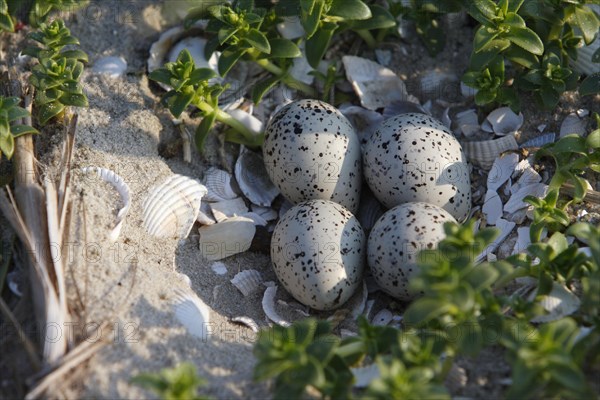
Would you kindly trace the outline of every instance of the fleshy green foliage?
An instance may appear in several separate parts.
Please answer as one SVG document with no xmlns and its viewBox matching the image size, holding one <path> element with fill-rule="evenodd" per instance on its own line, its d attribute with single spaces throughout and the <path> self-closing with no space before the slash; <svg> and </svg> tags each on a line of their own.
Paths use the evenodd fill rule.
<svg viewBox="0 0 600 400">
<path fill-rule="evenodd" d="M 14 23 L 12 17 L 9 13 L 8 4 L 7 6 L 6 0 L 0 0 L 0 32 L 4 31 L 13 32 L 14 30 Z"/>
<path fill-rule="evenodd" d="M 53 11 L 73 11 L 87 4 L 88 0 L 36 0 L 31 9 L 29 15 L 29 21 L 32 26 L 36 27 L 45 22 Z"/>
<path fill-rule="evenodd" d="M 478 0 L 468 3 L 467 11 L 480 25 L 475 34 L 473 50 L 470 62 L 470 70 L 462 77 L 465 84 L 485 92 L 476 98 L 477 105 L 492 103 L 509 104 L 515 111 L 520 106 L 516 101 L 515 91 L 533 91 L 538 103 L 546 109 L 554 109 L 563 91 L 577 89 L 578 75 L 569 68 L 570 61 L 577 59 L 577 46 L 591 43 L 600 28 L 600 21 L 595 13 L 585 5 L 585 1 L 539 0 Z M 582 83 L 580 89 L 582 96 L 600 92 L 597 81 L 588 76 Z M 511 62 L 514 66 L 513 77 L 504 77 L 504 60 Z M 507 86 L 509 78 L 515 78 L 513 86 Z"/>
<path fill-rule="evenodd" d="M 56 20 L 49 24 L 41 23 L 39 30 L 31 33 L 28 37 L 40 44 L 35 47 L 29 47 L 23 52 L 37 59 L 39 63 L 33 67 L 30 82 L 37 90 L 34 104 L 38 107 L 38 117 L 40 122 L 43 126 L 51 119 L 59 115 L 69 106 L 88 107 L 88 100 L 79 81 L 84 68 L 83 62 L 88 60 L 87 54 L 81 50 L 71 48 L 79 44 L 79 40 L 72 36 L 62 20 Z"/>
<path fill-rule="evenodd" d="M 38 133 L 37 130 L 30 126 L 13 122 L 19 122 L 21 119 L 29 116 L 29 112 L 23 108 L 18 106 L 20 99 L 16 97 L 4 97 L 0 96 L 0 160 L 2 155 L 3 155 L 10 159 L 14 152 L 14 139 L 19 136 L 26 134 Z"/>
<path fill-rule="evenodd" d="M 153 392 L 160 398 L 164 400 L 202 400 L 208 398 L 199 396 L 197 393 L 199 387 L 205 385 L 206 381 L 202 378 L 198 376 L 195 366 L 188 362 L 184 362 L 173 368 L 166 368 L 157 373 L 143 373 L 136 376 L 131 379 L 131 383 L 138 385 Z"/>
<path fill-rule="evenodd" d="M 533 244 L 540 240 L 543 229 L 545 228 L 552 232 L 557 231 L 569 224 L 569 219 L 567 214 L 563 208 L 558 207 L 558 201 L 559 193 L 558 189 L 551 189 L 544 199 L 533 196 L 526 196 L 523 201 L 534 206 L 534 217 L 533 222 L 530 226 L 530 237 Z"/>
</svg>

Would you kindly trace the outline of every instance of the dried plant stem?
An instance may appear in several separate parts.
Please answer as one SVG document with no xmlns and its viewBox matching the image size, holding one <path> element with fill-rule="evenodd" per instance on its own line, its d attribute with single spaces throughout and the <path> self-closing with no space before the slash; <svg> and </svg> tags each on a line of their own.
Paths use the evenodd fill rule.
<svg viewBox="0 0 600 400">
<path fill-rule="evenodd" d="M 0 296 L 0 311 L 5 318 L 11 323 L 17 332 L 18 336 L 21 341 L 28 356 L 35 369 L 40 369 L 42 364 L 38 356 L 34 345 L 26 335 L 21 326 L 14 316 L 10 309 Z"/>
<path fill-rule="evenodd" d="M 588 202 L 596 204 L 600 204 L 600 193 L 599 191 L 591 190 L 587 190 L 587 192 L 584 198 L 583 199 L 584 202 Z M 574 196 L 575 192 L 575 189 L 573 185 L 569 184 L 563 184 L 561 188 L 561 189 L 565 195 L 566 194 L 570 196 Z"/>
</svg>

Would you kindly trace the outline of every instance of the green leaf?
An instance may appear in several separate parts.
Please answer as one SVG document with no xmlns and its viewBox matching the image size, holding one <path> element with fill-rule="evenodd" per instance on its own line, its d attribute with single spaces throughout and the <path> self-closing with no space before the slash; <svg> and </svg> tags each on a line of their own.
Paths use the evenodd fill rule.
<svg viewBox="0 0 600 400">
<path fill-rule="evenodd" d="M 58 101 L 54 101 L 45 104 L 40 107 L 38 116 L 41 124 L 44 125 L 52 118 L 60 114 L 64 110 L 65 106 Z"/>
<path fill-rule="evenodd" d="M 372 17 L 371 11 L 367 5 L 360 0 L 333 0 L 330 8 L 327 15 L 336 16 L 342 18 L 346 20 L 364 20 L 368 19 Z"/>
<path fill-rule="evenodd" d="M 451 308 L 450 304 L 442 302 L 433 298 L 423 297 L 414 301 L 404 313 L 404 319 L 409 326 L 417 326 L 425 323 L 447 312 Z"/>
<path fill-rule="evenodd" d="M 327 49 L 334 33 L 337 28 L 337 25 L 332 23 L 324 23 L 306 43 L 306 54 L 309 65 L 314 68 L 317 68 Z"/>
<path fill-rule="evenodd" d="M 217 76 L 216 72 L 209 68 L 197 68 L 190 74 L 189 83 L 189 84 L 193 85 L 198 84 L 198 83 L 207 81 Z"/>
<path fill-rule="evenodd" d="M 32 127 L 27 125 L 12 125 L 11 128 L 11 132 L 14 137 L 18 137 L 27 134 L 37 134 L 40 132 L 39 131 Z"/>
<path fill-rule="evenodd" d="M 591 44 L 595 37 L 598 33 L 600 22 L 594 11 L 587 7 L 576 7 L 574 17 L 577 22 L 578 27 L 580 28 L 583 33 L 586 44 Z"/>
<path fill-rule="evenodd" d="M 301 13 L 300 17 L 301 23 L 306 33 L 306 38 L 309 39 L 315 34 L 319 26 L 320 21 L 324 6 L 324 0 L 300 0 L 301 8 Z"/>
<path fill-rule="evenodd" d="M 243 49 L 229 48 L 224 50 L 219 58 L 218 62 L 218 66 L 219 74 L 224 77 L 241 57 L 246 53 L 247 49 Z"/>
<path fill-rule="evenodd" d="M 368 19 L 364 20 L 359 20 L 349 21 L 349 25 L 351 29 L 356 30 L 365 30 L 386 29 L 395 27 L 397 24 L 396 20 L 390 12 L 384 8 L 375 4 L 369 6 L 371 11 L 372 17 Z"/>
<path fill-rule="evenodd" d="M 275 86 L 279 82 L 281 78 L 277 76 L 273 76 L 266 79 L 257 82 L 252 91 L 252 100 L 255 104 L 259 104 L 265 94 Z"/>
<path fill-rule="evenodd" d="M 9 32 L 13 32 L 14 30 L 14 24 L 12 18 L 7 14 L 0 14 L 0 31 L 3 30 Z"/>
<path fill-rule="evenodd" d="M 544 108 L 550 110 L 554 108 L 557 104 L 559 100 L 560 94 L 550 87 L 546 86 L 542 86 L 541 90 L 538 93 L 539 98 Z"/>
<path fill-rule="evenodd" d="M 176 92 L 174 95 L 168 98 L 168 103 L 169 109 L 175 118 L 179 118 L 182 113 L 190 104 L 193 99 L 193 93 L 186 93 Z"/>
<path fill-rule="evenodd" d="M 538 55 L 542 55 L 544 52 L 544 46 L 541 40 L 537 34 L 532 30 L 528 28 L 512 27 L 511 26 L 510 35 L 506 38 L 513 43 L 522 48 L 533 54 Z"/>
<path fill-rule="evenodd" d="M 270 54 L 272 58 L 293 58 L 300 57 L 302 54 L 299 48 L 295 43 L 288 39 L 280 38 L 273 38 L 269 40 L 271 50 Z"/>
<path fill-rule="evenodd" d="M 88 57 L 87 53 L 81 50 L 76 49 L 74 50 L 69 50 L 61 51 L 60 55 L 67 58 L 79 60 L 86 62 L 88 61 Z"/>
<path fill-rule="evenodd" d="M 59 101 L 64 105 L 68 106 L 85 107 L 89 107 L 88 101 L 85 95 L 81 94 L 73 93 L 65 93 L 59 97 Z"/>
<path fill-rule="evenodd" d="M 594 95 L 600 93 L 600 71 L 586 77 L 581 83 L 579 87 L 579 94 L 582 96 L 590 95 Z"/>
<path fill-rule="evenodd" d="M 149 79 L 153 80 L 154 81 L 162 83 L 170 86 L 171 85 L 171 81 L 172 75 L 170 71 L 165 68 L 161 68 L 153 71 L 149 74 Z"/>
<path fill-rule="evenodd" d="M 14 106 L 9 108 L 7 114 L 7 118 L 9 122 L 15 121 L 15 120 L 27 117 L 30 115 L 28 111 L 22 108 L 17 106 Z"/>
<path fill-rule="evenodd" d="M 586 146 L 593 149 L 600 149 L 600 129 L 596 129 L 590 133 L 586 139 Z"/>
<path fill-rule="evenodd" d="M 202 153 L 204 149 L 204 144 L 207 137 L 211 129 L 215 122 L 217 114 L 216 112 L 212 112 L 212 113 L 205 115 L 200 123 L 197 128 L 195 134 L 195 141 L 197 149 Z"/>
<path fill-rule="evenodd" d="M 504 57 L 513 62 L 525 67 L 525 68 L 532 69 L 539 65 L 539 60 L 537 56 L 522 48 L 518 46 L 511 46 L 503 52 Z"/>
<path fill-rule="evenodd" d="M 493 102 L 496 97 L 496 92 L 488 89 L 480 89 L 475 95 L 475 100 L 476 104 L 481 106 L 489 103 Z"/>
<path fill-rule="evenodd" d="M 481 24 L 486 25 L 490 23 L 496 16 L 496 4 L 491 0 L 476 0 L 471 2 L 467 2 L 468 6 L 468 10 L 469 14 Z"/>
<path fill-rule="evenodd" d="M 10 134 L 1 134 L 0 137 L 0 151 L 9 159 L 11 159 L 14 152 L 14 139 L 13 135 L 9 133 Z"/>
<path fill-rule="evenodd" d="M 487 288 L 491 288 L 492 285 L 499 276 L 499 273 L 491 265 L 487 264 L 481 264 L 476 266 L 464 277 L 469 283 L 475 291 Z"/>
<path fill-rule="evenodd" d="M 239 28 L 235 27 L 234 28 L 226 27 L 221 29 L 220 29 L 217 36 L 218 38 L 219 44 L 222 45 L 224 44 L 239 31 Z"/>
<path fill-rule="evenodd" d="M 196 21 L 209 18 L 210 14 L 205 4 L 200 6 L 189 9 L 187 14 L 184 20 L 184 25 L 185 29 L 189 29 Z"/>
</svg>

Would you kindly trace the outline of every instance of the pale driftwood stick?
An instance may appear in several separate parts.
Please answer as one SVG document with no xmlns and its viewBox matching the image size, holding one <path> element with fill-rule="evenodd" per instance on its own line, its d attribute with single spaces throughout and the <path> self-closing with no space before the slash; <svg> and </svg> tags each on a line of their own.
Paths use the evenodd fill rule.
<svg viewBox="0 0 600 400">
<path fill-rule="evenodd" d="M 596 204 L 600 204 L 600 192 L 593 190 L 588 190 L 583 200 L 584 202 L 588 202 Z M 575 192 L 575 189 L 573 185 L 569 184 L 563 184 L 561 188 L 561 189 L 565 195 L 566 194 L 570 196 L 573 196 Z"/>
</svg>

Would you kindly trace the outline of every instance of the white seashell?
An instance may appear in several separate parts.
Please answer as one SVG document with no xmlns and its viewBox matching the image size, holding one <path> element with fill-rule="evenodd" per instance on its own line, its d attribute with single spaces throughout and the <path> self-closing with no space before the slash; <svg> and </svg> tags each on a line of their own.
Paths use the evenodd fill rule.
<svg viewBox="0 0 600 400">
<path fill-rule="evenodd" d="M 441 117 L 440 120 L 443 124 L 445 126 L 449 129 L 451 129 L 451 126 L 452 122 L 449 116 L 449 113 L 450 107 L 446 107 L 443 112 Z"/>
<path fill-rule="evenodd" d="M 394 101 L 399 101 L 406 100 L 408 95 L 404 82 L 391 70 L 382 66 L 377 63 L 367 59 L 355 56 L 343 56 L 342 60 L 345 69 L 347 80 L 352 83 L 352 87 L 358 96 L 363 107 L 371 110 L 375 110 L 386 106 Z"/>
<path fill-rule="evenodd" d="M 309 311 L 309 307 L 306 306 L 294 301 L 286 302 L 278 298 L 277 303 L 278 304 L 279 304 L 295 312 L 296 312 L 305 317 L 309 317 L 310 315 L 308 311 Z"/>
<path fill-rule="evenodd" d="M 218 201 L 218 202 L 209 203 L 212 213 L 212 214 L 217 222 L 223 221 L 231 217 L 243 215 L 249 211 L 244 200 L 239 197 L 234 199 Z"/>
<path fill-rule="evenodd" d="M 22 282 L 21 282 L 23 278 L 21 270 L 13 270 L 6 275 L 7 284 L 12 293 L 21 298 L 23 294 L 20 288 Z"/>
<path fill-rule="evenodd" d="M 209 326 L 209 317 L 210 309 L 194 292 L 176 289 L 174 303 L 175 314 L 180 323 L 185 326 L 188 331 L 193 335 L 205 341 L 206 341 L 210 333 Z"/>
<path fill-rule="evenodd" d="M 251 204 L 251 211 L 259 215 L 267 221 L 272 221 L 276 219 L 277 219 L 278 215 L 277 211 L 269 207 L 265 207 L 256 205 L 257 204 Z"/>
<path fill-rule="evenodd" d="M 251 329 L 254 333 L 258 333 L 259 329 L 258 325 L 254 320 L 249 317 L 243 316 L 239 316 L 241 317 L 234 317 L 229 321 L 234 322 L 246 326 Z"/>
<path fill-rule="evenodd" d="M 561 138 L 567 135 L 572 134 L 576 134 L 580 136 L 585 135 L 586 131 L 586 121 L 578 117 L 576 113 L 572 113 L 566 116 L 561 125 L 560 130 L 560 136 Z"/>
<path fill-rule="evenodd" d="M 485 119 L 484 119 L 481 125 L 481 130 L 485 131 L 483 132 L 494 133 L 493 127 L 489 120 Z"/>
<path fill-rule="evenodd" d="M 365 308 L 369 292 L 368 293 L 366 282 L 363 280 L 363 284 L 360 290 L 352 296 L 348 302 L 346 307 L 350 310 L 350 315 L 354 321 L 360 315 L 361 315 Z"/>
<path fill-rule="evenodd" d="M 502 202 L 499 196 L 495 190 L 488 190 L 486 193 L 484 202 L 482 210 L 486 217 L 486 221 L 487 225 L 495 225 L 497 220 L 502 217 L 503 213 L 503 207 Z"/>
<path fill-rule="evenodd" d="M 476 88 L 471 88 L 473 87 L 468 86 L 461 81 L 460 86 L 461 93 L 464 98 L 470 98 L 475 96 L 478 91 Z"/>
<path fill-rule="evenodd" d="M 213 202 L 225 200 L 230 200 L 238 197 L 238 195 L 233 188 L 232 175 L 225 171 L 211 166 L 205 173 L 203 182 L 208 192 L 205 197 L 205 200 Z"/>
<path fill-rule="evenodd" d="M 530 166 L 525 169 L 521 175 L 516 183 L 511 186 L 511 195 L 517 192 L 523 187 L 541 182 L 542 179 L 538 172 Z"/>
<path fill-rule="evenodd" d="M 120 234 L 126 216 L 129 210 L 131 204 L 130 191 L 128 186 L 121 177 L 114 172 L 105 168 L 93 167 L 86 167 L 82 169 L 83 173 L 95 172 L 104 181 L 112 185 L 119 194 L 123 203 L 123 207 L 118 211 L 116 223 L 114 227 L 109 234 L 109 238 L 112 242 L 116 241 Z"/>
<path fill-rule="evenodd" d="M 382 204 L 377 200 L 369 188 L 365 185 L 364 185 L 361 192 L 361 197 L 358 211 L 356 216 L 359 221 L 362 228 L 366 231 L 370 231 L 377 221 L 384 213 L 386 211 Z"/>
<path fill-rule="evenodd" d="M 541 135 L 535 138 L 529 140 L 523 143 L 518 147 L 522 148 L 534 148 L 541 147 L 547 144 L 552 143 L 555 141 L 556 134 L 554 133 L 546 133 L 548 134 Z"/>
<path fill-rule="evenodd" d="M 517 150 L 519 147 L 513 135 L 507 135 L 495 140 L 464 142 L 462 144 L 464 149 L 470 161 L 484 169 L 489 169 L 493 164 L 493 163 L 498 156 L 503 153 L 510 150 Z"/>
<path fill-rule="evenodd" d="M 445 384 L 449 390 L 453 393 L 458 391 L 466 386 L 468 381 L 468 377 L 465 369 L 461 367 L 454 363 L 448 372 L 445 380 Z M 453 398 L 456 399 L 456 397 Z"/>
<path fill-rule="evenodd" d="M 276 28 L 279 33 L 283 38 L 292 40 L 300 38 L 305 35 L 305 31 L 300 20 L 298 16 L 290 16 L 288 17 L 282 17 L 283 21 L 277 24 Z"/>
<path fill-rule="evenodd" d="M 537 126 L 537 130 L 541 133 L 543 133 L 543 132 L 547 126 L 546 124 L 541 124 Z"/>
<path fill-rule="evenodd" d="M 354 128 L 362 145 L 366 143 L 384 119 L 384 118 L 380 113 L 363 108 L 363 107 L 351 105 L 346 103 L 339 107 L 339 111 L 350 121 Z"/>
<path fill-rule="evenodd" d="M 260 215 L 256 213 L 252 212 L 248 212 L 241 215 L 244 217 L 252 220 L 255 226 L 266 226 L 268 225 L 268 221 Z"/>
<path fill-rule="evenodd" d="M 205 202 L 201 202 L 201 204 L 197 219 L 197 223 L 198 222 L 202 225 L 211 225 L 216 223 L 217 222 L 214 217 L 211 210 L 210 203 L 203 201 Z"/>
<path fill-rule="evenodd" d="M 513 249 L 512 254 L 517 254 L 521 253 L 526 252 L 528 247 L 531 243 L 530 234 L 530 226 L 524 227 L 517 227 L 517 239 Z"/>
<path fill-rule="evenodd" d="M 127 64 L 126 60 L 122 57 L 111 56 L 107 56 L 100 59 L 95 62 L 93 66 L 92 71 L 97 74 L 103 74 L 108 76 L 112 78 L 118 78 L 124 75 L 127 69 Z"/>
<path fill-rule="evenodd" d="M 483 252 L 476 257 L 477 262 L 487 257 L 488 253 L 493 253 L 498 247 L 508 236 L 512 231 L 516 225 L 515 223 L 506 220 L 502 218 L 498 218 L 496 221 L 496 226 L 500 231 L 500 235 L 489 245 L 486 248 Z"/>
<path fill-rule="evenodd" d="M 257 118 L 250 113 L 238 108 L 227 111 L 233 118 L 239 122 L 256 135 L 259 135 L 263 130 L 263 123 Z"/>
<path fill-rule="evenodd" d="M 302 52 L 301 56 L 294 58 L 292 62 L 292 65 L 289 70 L 289 75 L 298 80 L 308 85 L 312 85 L 314 81 L 314 77 L 311 73 L 314 69 L 309 65 L 305 52 L 305 44 L 303 41 L 299 46 Z"/>
<path fill-rule="evenodd" d="M 267 172 L 265 164 L 261 155 L 253 151 L 247 149 L 243 147 L 237 160 L 235 166 L 235 176 L 242 193 L 254 204 L 265 207 L 269 207 L 275 198 L 279 195 L 279 191 L 276 186 L 272 183 Z"/>
<path fill-rule="evenodd" d="M 277 290 L 277 286 L 271 286 L 266 288 L 262 301 L 263 310 L 268 319 L 281 326 L 286 327 L 292 325 L 287 321 L 280 317 L 275 308 L 275 298 Z"/>
<path fill-rule="evenodd" d="M 454 96 L 454 92 L 456 89 L 456 84 L 459 80 L 455 74 L 448 73 L 435 70 L 431 70 L 424 73 L 420 80 L 420 98 L 431 98 L 436 99 L 450 96 Z M 448 89 L 450 88 L 454 89 L 451 91 Z"/>
<path fill-rule="evenodd" d="M 526 186 L 525 186 L 520 189 L 509 198 L 508 202 L 504 206 L 504 212 L 513 213 L 523 208 L 529 207 L 528 203 L 523 202 L 523 200 L 526 196 L 531 195 L 540 198 L 544 197 L 547 193 L 548 185 L 541 183 L 538 183 Z"/>
<path fill-rule="evenodd" d="M 254 221 L 248 218 L 242 217 L 231 217 L 217 224 L 205 226 L 199 228 L 199 247 L 203 257 L 210 261 L 220 260 L 233 255 L 247 251 L 250 247 L 256 231 Z"/>
<path fill-rule="evenodd" d="M 207 189 L 197 181 L 185 176 L 175 174 L 153 189 L 145 200 L 143 206 L 143 224 L 148 233 L 156 237 L 186 238 L 198 216 L 202 197 L 207 193 Z"/>
<path fill-rule="evenodd" d="M 183 282 L 190 288 L 192 288 L 192 284 L 191 280 L 188 275 L 187 275 L 183 273 L 177 273 L 177 277 Z"/>
<path fill-rule="evenodd" d="M 341 329 L 340 332 L 340 336 L 342 339 L 348 337 L 354 337 L 358 336 L 358 333 L 347 329 Z"/>
<path fill-rule="evenodd" d="M 532 323 L 545 323 L 557 320 L 565 317 L 575 312 L 579 308 L 581 303 L 578 297 L 562 285 L 556 282 L 553 282 L 552 290 L 547 295 L 541 296 L 539 301 L 541 306 L 549 313 L 542 316 L 537 316 L 530 320 Z M 536 296 L 536 291 L 533 291 L 528 297 L 528 301 L 533 301 Z"/>
<path fill-rule="evenodd" d="M 392 102 L 385 107 L 382 114 L 384 120 L 395 116 L 400 114 L 407 113 L 421 113 L 429 115 L 432 113 L 419 104 L 418 100 L 412 101 L 410 94 L 409 99 L 402 101 L 396 101 Z"/>
<path fill-rule="evenodd" d="M 374 380 L 380 377 L 380 372 L 377 364 L 374 363 L 364 367 L 350 368 L 355 379 L 354 386 L 356 388 L 364 388 L 368 386 Z"/>
<path fill-rule="evenodd" d="M 478 121 L 478 117 L 475 109 L 469 109 L 458 113 L 455 116 L 455 120 L 458 128 L 461 133 L 466 137 L 471 137 L 475 134 L 479 132 L 480 126 Z"/>
<path fill-rule="evenodd" d="M 487 181 L 487 189 L 496 191 L 499 188 L 510 178 L 514 170 L 517 166 L 519 162 L 519 155 L 515 153 L 506 153 L 496 159 L 493 164 L 488 174 Z"/>
<path fill-rule="evenodd" d="M 367 300 L 366 306 L 365 307 L 365 311 L 364 309 L 363 314 L 368 320 L 375 302 L 375 300 Z"/>
<path fill-rule="evenodd" d="M 224 263 L 220 262 L 216 262 L 211 265 L 211 268 L 215 274 L 219 275 L 223 275 L 227 274 L 228 271 L 226 266 Z"/>
<path fill-rule="evenodd" d="M 491 124 L 493 131 L 496 135 L 503 136 L 509 134 L 513 134 L 518 131 L 523 124 L 524 118 L 522 113 L 516 114 L 508 107 L 502 107 L 492 111 L 485 119 Z"/>
<path fill-rule="evenodd" d="M 527 168 L 532 168 L 532 163 L 531 165 L 532 160 L 533 160 L 531 156 L 529 157 L 524 159 L 519 162 L 516 166 L 511 176 L 513 178 L 515 178 L 524 172 Z"/>
<path fill-rule="evenodd" d="M 378 63 L 384 66 L 388 66 L 391 64 L 392 56 L 392 52 L 389 50 L 375 49 L 375 57 Z"/>
<path fill-rule="evenodd" d="M 389 324 L 392 320 L 393 316 L 392 312 L 386 309 L 382 309 L 375 315 L 371 321 L 371 324 L 377 326 L 385 326 Z"/>
<path fill-rule="evenodd" d="M 577 109 L 576 112 L 577 116 L 581 118 L 587 117 L 590 113 L 590 111 L 586 109 Z"/>
<path fill-rule="evenodd" d="M 244 270 L 236 274 L 230 281 L 245 297 L 249 295 L 253 292 L 260 286 L 263 281 L 262 277 L 259 271 L 252 269 L 247 269 L 249 270 Z"/>
</svg>

